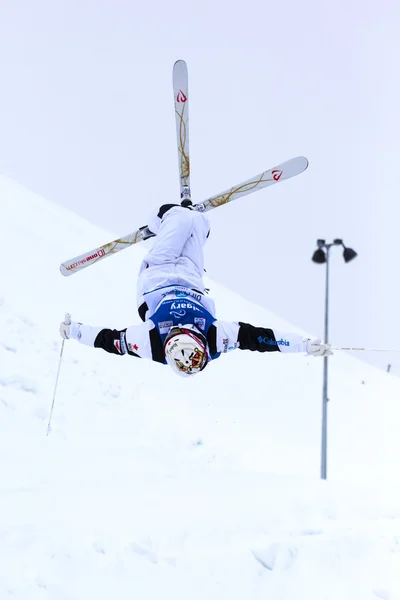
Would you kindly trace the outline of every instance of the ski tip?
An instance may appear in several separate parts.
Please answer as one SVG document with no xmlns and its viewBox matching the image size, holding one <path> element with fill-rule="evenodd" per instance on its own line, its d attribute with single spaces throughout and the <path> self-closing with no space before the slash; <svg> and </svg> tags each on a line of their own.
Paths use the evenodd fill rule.
<svg viewBox="0 0 400 600">
<path fill-rule="evenodd" d="M 179 59 L 174 63 L 173 68 L 173 73 L 181 71 L 181 72 L 185 72 L 187 74 L 188 69 L 187 66 L 186 62 L 182 59 Z"/>
<path fill-rule="evenodd" d="M 271 170 L 273 177 L 276 182 L 281 179 L 281 175 L 283 180 L 288 179 L 300 174 L 304 172 L 309 166 L 309 162 L 307 158 L 303 156 L 297 156 L 286 161 L 278 165 Z"/>
<path fill-rule="evenodd" d="M 298 159 L 302 161 L 303 161 L 304 165 L 304 169 L 307 169 L 309 165 L 309 162 L 307 158 L 303 156 L 298 157 Z"/>
<path fill-rule="evenodd" d="M 307 168 L 309 165 L 309 161 L 306 157 L 303 156 L 299 158 L 302 158 L 304 160 L 305 164 L 305 168 Z"/>
<path fill-rule="evenodd" d="M 64 264 L 60 264 L 59 268 L 60 272 L 63 276 L 67 276 L 71 275 L 71 271 L 70 271 L 66 268 Z"/>
<path fill-rule="evenodd" d="M 308 168 L 309 164 L 309 162 L 307 158 L 303 156 L 298 156 L 292 159 L 291 159 L 285 164 L 290 165 L 291 165 L 297 169 L 300 173 L 304 171 Z"/>
</svg>

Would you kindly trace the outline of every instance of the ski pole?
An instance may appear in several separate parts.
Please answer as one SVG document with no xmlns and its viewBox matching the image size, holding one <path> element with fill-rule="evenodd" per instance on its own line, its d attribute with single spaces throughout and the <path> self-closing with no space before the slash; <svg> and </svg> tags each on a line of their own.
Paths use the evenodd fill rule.
<svg viewBox="0 0 400 600">
<path fill-rule="evenodd" d="M 400 349 L 380 349 L 374 348 L 352 347 L 338 347 L 330 346 L 330 349 L 334 351 L 361 351 L 382 352 L 400 352 Z"/>
<path fill-rule="evenodd" d="M 60 355 L 55 385 L 52 403 L 47 429 L 47 437 L 51 430 L 51 423 L 52 417 L 55 401 L 58 384 L 59 377 L 61 366 L 64 348 L 65 339 L 62 340 Z M 64 323 L 68 325 L 71 324 L 71 316 L 69 313 L 65 313 L 65 318 Z"/>
</svg>

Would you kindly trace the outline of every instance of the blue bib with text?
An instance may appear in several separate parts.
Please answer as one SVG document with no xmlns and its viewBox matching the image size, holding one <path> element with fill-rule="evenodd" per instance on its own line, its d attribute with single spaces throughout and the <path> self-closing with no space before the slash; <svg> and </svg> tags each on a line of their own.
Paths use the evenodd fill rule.
<svg viewBox="0 0 400 600">
<path fill-rule="evenodd" d="M 163 344 L 167 335 L 172 327 L 177 326 L 183 327 L 188 324 L 195 325 L 206 338 L 209 327 L 216 321 L 215 317 L 205 309 L 202 305 L 187 294 L 183 292 L 177 292 L 166 297 L 157 308 L 154 314 L 150 317 L 158 331 Z M 221 353 L 217 353 L 213 355 L 209 354 L 211 360 L 218 358 Z"/>
</svg>

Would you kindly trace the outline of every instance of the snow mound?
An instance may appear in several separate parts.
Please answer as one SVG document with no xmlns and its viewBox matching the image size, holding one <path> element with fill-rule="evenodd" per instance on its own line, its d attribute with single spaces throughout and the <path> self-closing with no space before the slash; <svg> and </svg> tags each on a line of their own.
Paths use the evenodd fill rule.
<svg viewBox="0 0 400 600">
<path fill-rule="evenodd" d="M 172 596 L 178 599 L 230 598 L 389 599 L 400 597 L 400 501 L 397 467 L 400 445 L 398 433 L 400 380 L 343 354 L 330 359 L 329 448 L 329 484 L 318 480 L 321 408 L 321 361 L 300 356 L 260 355 L 238 351 L 220 359 L 193 382 L 179 379 L 159 364 L 116 356 L 66 342 L 50 436 L 45 437 L 61 346 L 57 327 L 66 309 L 79 321 L 119 328 L 139 321 L 135 309 L 135 279 L 146 245 L 137 246 L 67 279 L 58 274 L 60 262 L 111 239 L 109 234 L 1 177 L 0 194 L 5 208 L 0 227 L 4 248 L 0 287 L 0 482 L 0 598 L 67 600 Z M 265 310 L 210 281 L 220 318 L 247 321 L 288 330 L 297 329 Z"/>
</svg>

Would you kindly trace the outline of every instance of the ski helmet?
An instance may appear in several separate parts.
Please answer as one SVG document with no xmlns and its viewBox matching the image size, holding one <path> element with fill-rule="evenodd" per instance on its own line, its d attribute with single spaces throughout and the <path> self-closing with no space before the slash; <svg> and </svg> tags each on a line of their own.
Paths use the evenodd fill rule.
<svg viewBox="0 0 400 600">
<path fill-rule="evenodd" d="M 164 349 L 167 362 L 178 375 L 185 376 L 196 374 L 204 369 L 208 362 L 207 343 L 205 336 L 193 325 L 175 326 L 171 328 L 164 342 Z"/>
</svg>

